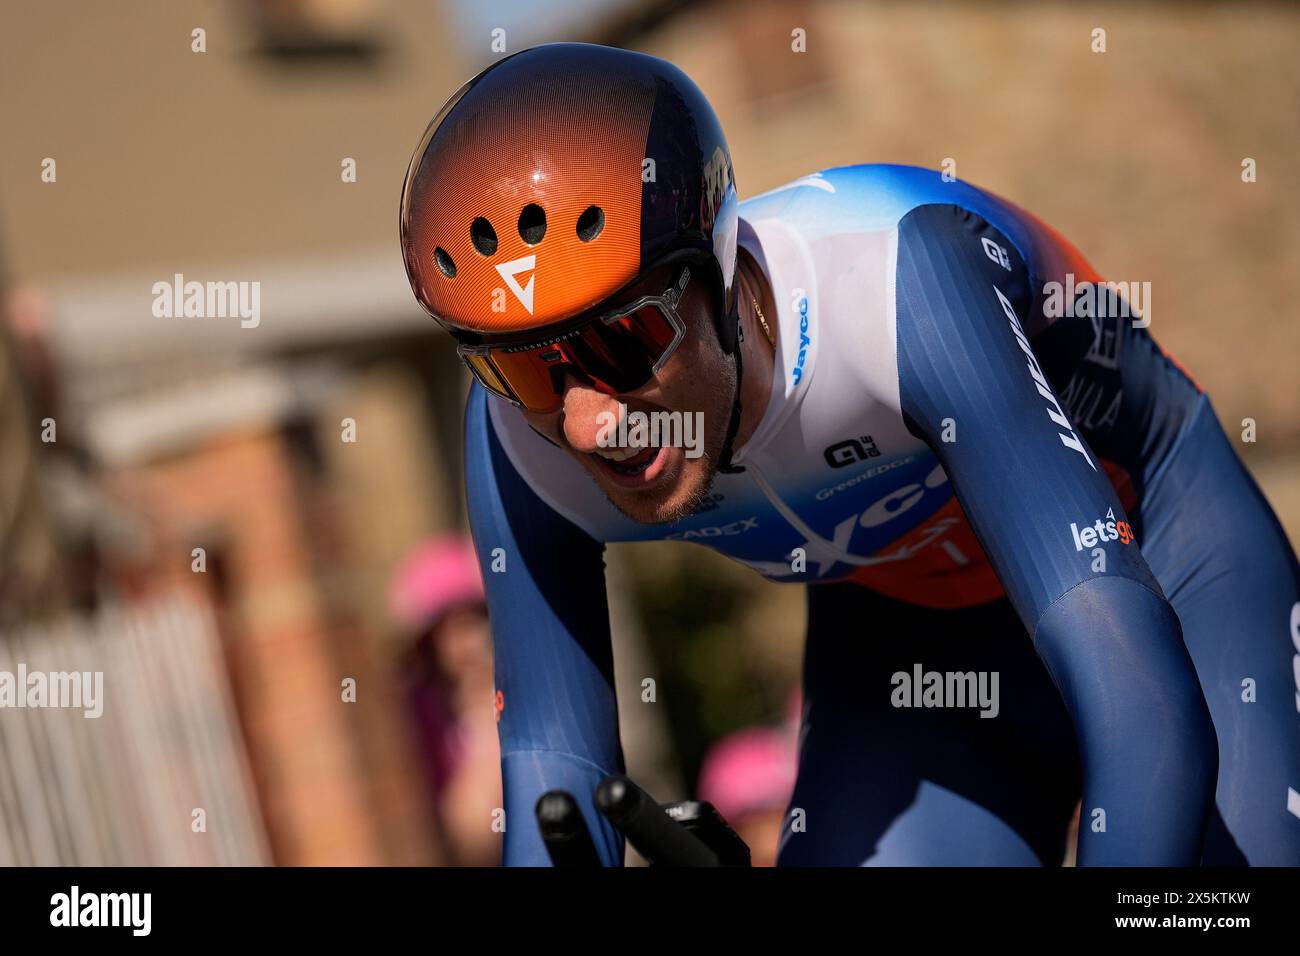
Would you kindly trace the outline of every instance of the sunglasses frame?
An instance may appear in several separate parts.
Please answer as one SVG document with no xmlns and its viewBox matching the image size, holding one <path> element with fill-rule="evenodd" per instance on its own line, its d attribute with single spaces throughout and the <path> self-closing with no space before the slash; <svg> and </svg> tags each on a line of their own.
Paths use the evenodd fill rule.
<svg viewBox="0 0 1300 956">
<path fill-rule="evenodd" d="M 676 351 L 686 334 L 686 325 L 677 308 L 691 279 L 690 263 L 684 263 L 677 281 L 661 294 L 643 296 L 603 313 L 579 320 L 566 331 L 530 341 L 481 343 L 473 345 L 461 344 L 457 345 L 457 354 L 478 382 L 491 394 L 519 408 L 527 409 L 522 402 L 511 396 L 503 394 L 489 384 L 469 360 L 468 356 L 480 356 L 490 361 L 490 353 L 533 351 L 576 337 L 598 322 L 608 325 L 635 313 L 648 306 L 654 306 L 674 329 L 674 337 L 654 364 L 647 379 L 635 388 L 640 388 L 660 371 Z M 595 387 L 601 387 L 578 367 L 566 362 L 572 369 L 571 373 Z M 557 392 L 555 408 L 534 411 L 542 413 L 558 408 L 560 396 Z M 510 384 L 501 378 L 503 384 Z"/>
</svg>

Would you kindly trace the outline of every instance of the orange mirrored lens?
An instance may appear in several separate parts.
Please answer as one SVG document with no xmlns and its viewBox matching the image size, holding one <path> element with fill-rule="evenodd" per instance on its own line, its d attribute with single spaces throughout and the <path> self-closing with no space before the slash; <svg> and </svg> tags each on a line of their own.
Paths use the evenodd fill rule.
<svg viewBox="0 0 1300 956">
<path fill-rule="evenodd" d="M 491 347 L 485 352 L 465 355 L 466 361 L 486 388 L 533 411 L 552 411 L 560 406 L 564 374 L 569 373 L 610 395 L 633 391 L 645 385 L 679 337 L 678 327 L 657 303 L 648 303 L 612 318 L 597 319 L 559 339 L 532 347 L 518 345 Z"/>
<path fill-rule="evenodd" d="M 535 350 L 508 352 L 501 350 L 491 350 L 487 356 L 500 380 L 504 382 L 514 399 L 528 409 L 534 411 L 550 411 L 559 407 L 562 376 L 559 369 L 565 365 L 565 357 L 557 346 L 552 345 Z"/>
</svg>

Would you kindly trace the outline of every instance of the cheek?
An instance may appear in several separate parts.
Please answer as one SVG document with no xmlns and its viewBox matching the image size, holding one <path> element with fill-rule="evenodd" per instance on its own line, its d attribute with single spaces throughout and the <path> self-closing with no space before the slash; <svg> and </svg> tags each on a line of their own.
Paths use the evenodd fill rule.
<svg viewBox="0 0 1300 956">
<path fill-rule="evenodd" d="M 702 327 L 698 321 L 691 325 L 687 335 L 681 345 L 659 377 L 660 387 L 664 397 L 673 408 L 703 411 L 707 415 L 713 415 L 720 403 L 729 403 L 731 374 L 728 359 L 723 354 L 710 327 Z"/>
</svg>

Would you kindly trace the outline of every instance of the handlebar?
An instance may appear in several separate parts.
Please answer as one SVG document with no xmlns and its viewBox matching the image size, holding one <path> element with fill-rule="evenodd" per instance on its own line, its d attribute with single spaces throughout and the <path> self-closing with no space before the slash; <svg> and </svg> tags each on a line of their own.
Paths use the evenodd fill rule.
<svg viewBox="0 0 1300 956">
<path fill-rule="evenodd" d="M 750 849 L 709 802 L 683 801 L 662 806 L 626 776 L 613 774 L 600 782 L 593 795 L 597 810 L 625 835 L 628 842 L 653 866 L 750 866 Z M 598 854 L 576 800 L 565 791 L 549 791 L 537 801 L 536 814 L 542 838 L 555 867 L 587 867 L 599 865 Z"/>
</svg>

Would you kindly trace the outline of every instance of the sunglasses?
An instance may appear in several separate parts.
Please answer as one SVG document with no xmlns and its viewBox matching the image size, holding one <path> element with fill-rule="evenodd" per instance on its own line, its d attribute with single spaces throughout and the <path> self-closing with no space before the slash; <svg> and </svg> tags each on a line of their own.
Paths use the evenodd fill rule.
<svg viewBox="0 0 1300 956">
<path fill-rule="evenodd" d="M 685 335 L 685 324 L 677 310 L 690 279 L 690 267 L 684 265 L 677 280 L 661 295 L 644 296 L 605 313 L 596 315 L 562 332 L 537 340 L 507 344 L 459 345 L 456 352 L 487 391 L 525 410 L 544 413 L 561 408 L 565 374 L 570 374 L 607 394 L 621 394 L 641 388 L 665 365 Z"/>
</svg>

